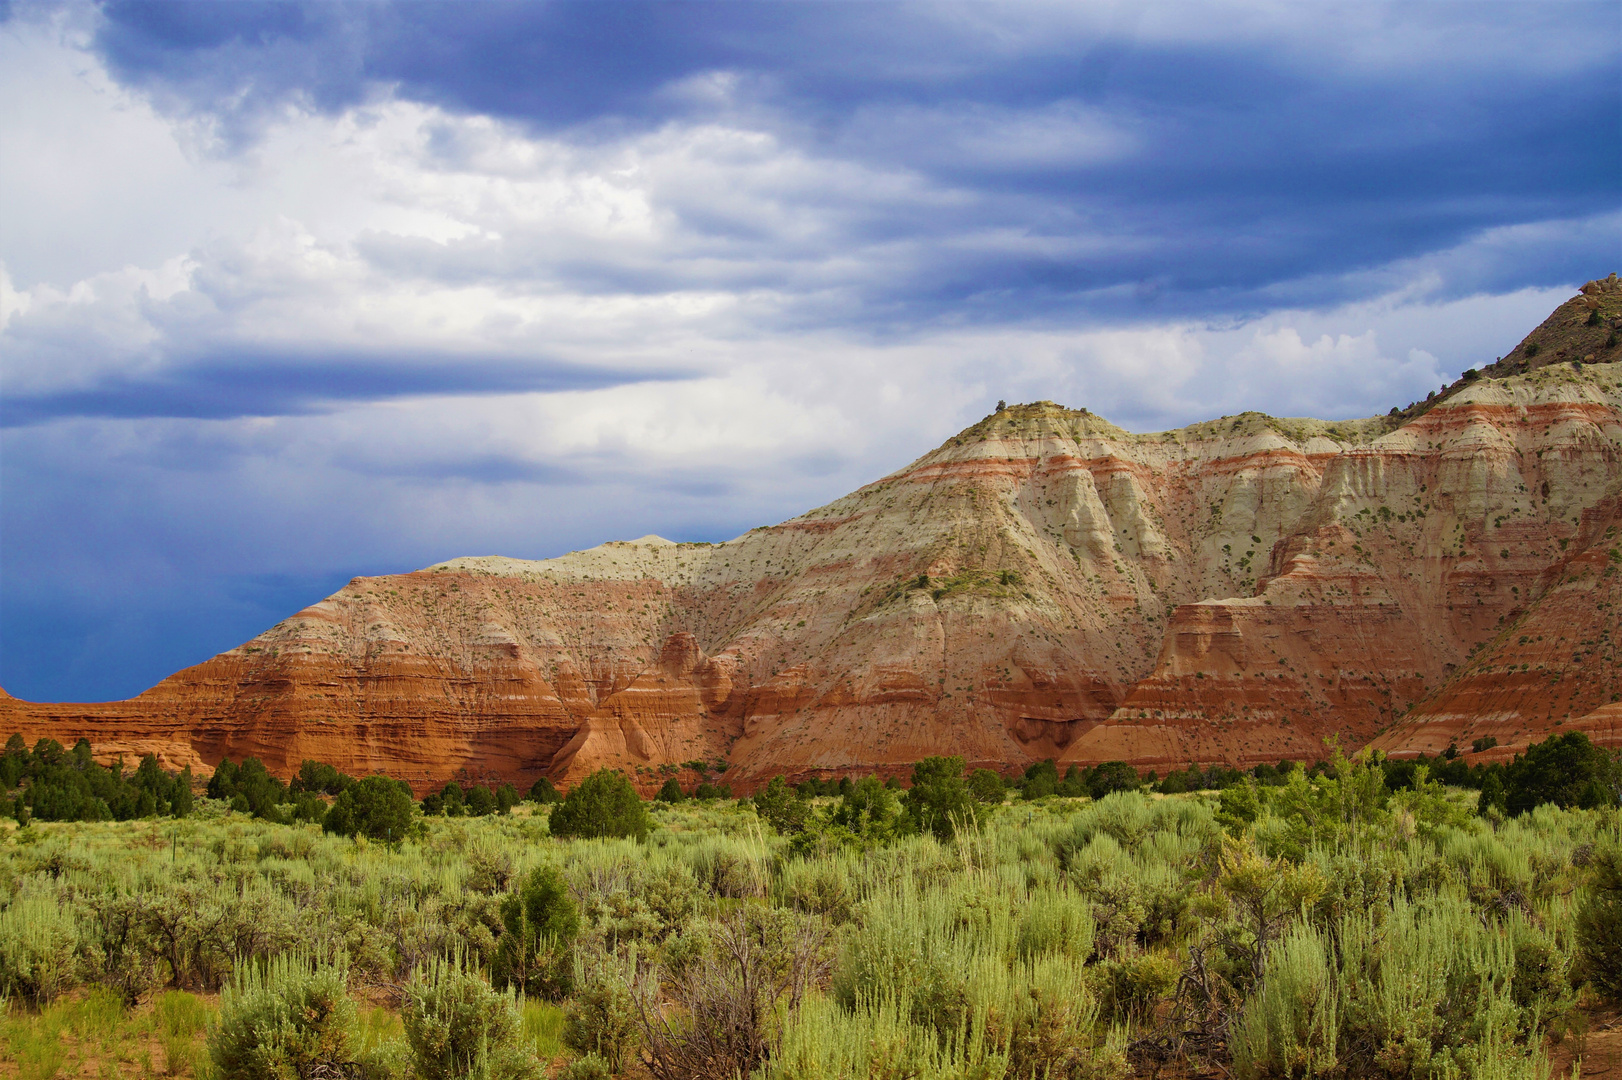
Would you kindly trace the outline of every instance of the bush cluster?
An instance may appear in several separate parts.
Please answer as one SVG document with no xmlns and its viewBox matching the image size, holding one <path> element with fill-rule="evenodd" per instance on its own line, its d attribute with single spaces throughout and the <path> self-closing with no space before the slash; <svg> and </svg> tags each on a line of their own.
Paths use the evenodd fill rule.
<svg viewBox="0 0 1622 1080">
<path fill-rule="evenodd" d="M 465 789 L 454 780 L 445 784 L 439 792 L 431 793 L 422 800 L 421 809 L 424 814 L 453 817 L 466 816 L 482 817 L 493 813 L 507 814 L 521 801 L 515 787 L 509 783 L 503 783 L 493 788 L 475 784 Z M 549 780 L 543 778 L 536 782 L 537 786 L 544 782 L 554 793 Z M 531 801 L 548 801 L 542 798 Z"/>
<path fill-rule="evenodd" d="M 119 821 L 156 816 L 185 817 L 193 808 L 192 777 L 188 767 L 177 774 L 165 773 L 154 755 L 146 755 L 132 774 L 125 776 L 121 760 L 106 768 L 93 761 L 90 743 L 81 738 L 69 752 L 56 740 L 41 738 L 30 752 L 21 736 L 13 733 L 0 756 L 0 816 L 11 816 L 23 825 L 36 818 L 42 821 Z"/>
<path fill-rule="evenodd" d="M 319 824 L 325 817 L 327 804 L 320 794 L 330 787 L 341 792 L 352 780 L 331 767 L 308 761 L 302 763 L 299 775 L 291 785 L 272 775 L 260 759 L 248 756 L 239 764 L 227 759 L 220 761 L 206 788 L 208 797 L 225 801 L 234 810 L 273 822 L 309 821 Z M 311 786 L 304 786 L 307 776 Z"/>
</svg>

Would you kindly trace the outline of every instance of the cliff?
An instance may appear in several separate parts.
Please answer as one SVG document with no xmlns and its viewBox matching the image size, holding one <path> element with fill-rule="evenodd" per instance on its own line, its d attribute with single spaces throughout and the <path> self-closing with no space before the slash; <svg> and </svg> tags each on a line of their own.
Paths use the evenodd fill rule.
<svg viewBox="0 0 1622 1080">
<path fill-rule="evenodd" d="M 1390 417 L 1333 423 L 1242 414 L 1167 432 L 1133 435 L 1088 412 L 1040 402 L 994 413 L 898 472 L 805 515 L 722 544 L 676 544 L 651 536 L 540 561 L 465 557 L 402 576 L 363 578 L 251 640 L 122 703 L 46 706 L 0 697 L 0 731 L 92 740 L 102 757 L 156 750 L 173 765 L 255 754 L 283 773 L 314 757 L 353 772 L 388 771 L 423 788 L 447 778 L 571 781 L 602 764 L 624 768 L 650 790 L 684 762 L 727 763 L 739 789 L 771 776 L 895 771 L 933 752 L 1005 768 L 1047 757 L 1082 762 L 1122 758 L 1147 767 L 1318 756 L 1327 736 L 1402 752 L 1495 731 L 1501 743 L 1577 721 L 1619 697 L 1614 651 L 1618 505 L 1622 482 L 1622 367 L 1614 364 L 1622 295 L 1613 275 L 1567 303 L 1504 360 Z"/>
</svg>

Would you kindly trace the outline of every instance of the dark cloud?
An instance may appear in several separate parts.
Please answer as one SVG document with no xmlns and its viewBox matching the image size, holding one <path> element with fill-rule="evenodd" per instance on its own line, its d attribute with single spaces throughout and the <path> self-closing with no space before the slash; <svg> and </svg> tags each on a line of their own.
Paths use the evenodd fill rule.
<svg viewBox="0 0 1622 1080">
<path fill-rule="evenodd" d="M 454 456 L 427 461 L 409 461 L 361 459 L 352 456 L 337 458 L 333 464 L 359 476 L 448 483 L 497 485 L 526 484 L 554 487 L 586 485 L 595 479 L 578 469 L 499 455 Z"/>
<path fill-rule="evenodd" d="M 98 43 L 122 77 L 235 119 L 295 96 L 333 109 L 362 100 L 377 87 L 457 111 L 497 116 L 587 143 L 610 134 L 717 115 L 768 132 L 804 154 L 915 174 L 960 198 L 956 210 L 831 195 L 824 248 L 795 253 L 785 237 L 711 202 L 670 191 L 666 204 L 687 231 L 733 257 L 616 263 L 587 259 L 556 267 L 576 288 L 652 292 L 681 287 L 793 287 L 796 254 L 807 264 L 870 244 L 917 243 L 916 258 L 877 281 L 850 281 L 865 319 L 916 321 L 965 304 L 976 317 L 1007 319 L 1068 305 L 1120 319 L 1141 314 L 1136 286 L 1147 279 L 1192 315 L 1254 310 L 1276 300 L 1323 304 L 1345 300 L 1364 270 L 1456 246 L 1483 231 L 1515 223 L 1589 217 L 1615 208 L 1622 165 L 1622 54 L 1576 48 L 1560 64 L 1547 61 L 1544 48 L 1576 26 L 1617 21 L 1615 8 L 1551 5 L 1383 12 L 1383 51 L 1369 61 L 1335 38 L 1341 14 L 1246 34 L 1224 33 L 1222 12 L 1187 10 L 1187 35 L 1146 34 L 1138 16 L 1089 23 L 1032 10 L 837 4 L 680 3 L 222 4 L 110 3 Z M 513 268 L 514 253 L 452 247 L 425 254 L 445 276 Z M 980 252 L 955 240 L 990 227 L 1019 234 L 1047 253 Z M 1586 251 L 1551 266 L 1528 265 L 1513 283 L 1543 286 L 1586 274 Z M 719 71 L 734 81 L 713 95 L 682 87 Z M 1455 43 L 1444 62 L 1426 43 Z M 1085 121 L 1068 134 L 1062 121 L 1070 113 Z M 1614 232 L 1597 243 L 1614 252 Z"/>
<path fill-rule="evenodd" d="M 117 371 L 101 376 L 90 386 L 32 392 L 9 392 L 0 397 L 0 427 L 16 427 L 67 417 L 225 419 L 242 417 L 299 415 L 325 411 L 342 404 L 426 396 L 459 396 L 597 389 L 640 382 L 691 378 L 689 373 L 671 369 L 616 370 L 552 361 L 521 362 L 506 358 L 429 357 L 416 360 L 347 354 L 335 349 L 316 357 L 234 352 L 212 355 L 203 360 L 171 364 L 151 373 Z"/>
</svg>

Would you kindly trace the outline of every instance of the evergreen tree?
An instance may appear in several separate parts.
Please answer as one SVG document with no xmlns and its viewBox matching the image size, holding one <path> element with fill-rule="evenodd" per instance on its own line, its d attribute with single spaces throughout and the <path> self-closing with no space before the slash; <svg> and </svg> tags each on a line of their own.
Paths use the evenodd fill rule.
<svg viewBox="0 0 1622 1080">
<path fill-rule="evenodd" d="M 1565 808 L 1574 807 L 1589 808 L 1612 803 L 1613 798 L 1606 782 L 1612 763 L 1605 753 L 1593 745 L 1585 733 L 1572 731 L 1529 746 L 1525 755 L 1517 755 L 1505 771 L 1504 784 L 1506 790 L 1505 807 L 1509 813 L 1518 815 L 1547 802 Z"/>
<path fill-rule="evenodd" d="M 805 830 L 810 813 L 810 806 L 804 797 L 788 785 L 782 776 L 777 776 L 751 800 L 758 816 L 767 822 L 783 836 L 793 836 Z"/>
<path fill-rule="evenodd" d="M 641 841 L 651 829 L 653 823 L 636 790 L 624 776 L 616 771 L 605 768 L 593 773 L 573 788 L 551 814 L 550 825 L 553 835 L 561 837 L 634 837 Z"/>
<path fill-rule="evenodd" d="M 350 836 L 363 835 L 375 840 L 397 843 L 406 837 L 413 825 L 415 806 L 409 786 L 402 781 L 375 774 L 351 784 L 339 795 L 325 817 L 323 828 L 328 833 Z"/>
<path fill-rule="evenodd" d="M 938 756 L 924 759 L 915 764 L 912 775 L 912 785 L 904 797 L 906 811 L 918 829 L 932 833 L 940 840 L 951 840 L 958 825 L 974 823 L 977 819 L 977 804 L 971 796 L 964 776 L 964 760 L 961 756 L 942 757 Z"/>
</svg>

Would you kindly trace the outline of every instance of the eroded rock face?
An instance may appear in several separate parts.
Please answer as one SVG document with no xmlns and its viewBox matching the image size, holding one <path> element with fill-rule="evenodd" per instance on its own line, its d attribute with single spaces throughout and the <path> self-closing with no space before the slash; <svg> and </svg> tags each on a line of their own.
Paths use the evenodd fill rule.
<svg viewBox="0 0 1622 1080">
<path fill-rule="evenodd" d="M 1542 574 L 1525 609 L 1514 610 L 1495 634 L 1486 639 L 1442 688 L 1419 702 L 1401 722 L 1375 740 L 1376 746 L 1395 752 L 1440 752 L 1451 743 L 1465 750 L 1478 739 L 1495 738 L 1498 745 L 1480 760 L 1504 759 L 1552 733 L 1574 728 L 1602 743 L 1622 745 L 1622 703 L 1622 667 L 1618 646 L 1622 623 L 1622 485 L 1614 485 L 1604 498 L 1580 514 L 1574 536 Z"/>
<path fill-rule="evenodd" d="M 953 753 L 995 767 L 1124 759 L 1146 766 L 1320 756 L 1325 736 L 1404 751 L 1487 733 L 1520 737 L 1588 716 L 1621 692 L 1614 655 L 1618 489 L 1622 489 L 1622 365 L 1506 361 L 1499 377 L 1476 377 L 1397 417 L 1332 423 L 1244 414 L 1165 433 L 1131 435 L 1091 414 L 1040 402 L 993 414 L 899 472 L 802 516 L 719 545 L 674 544 L 652 536 L 541 561 L 467 557 L 406 575 L 360 579 L 252 640 L 125 702 L 68 706 L 0 699 L 0 729 L 94 742 L 101 757 L 157 750 L 173 765 L 255 754 L 285 774 L 308 756 L 354 772 L 387 771 L 424 789 L 447 778 L 572 781 L 600 766 L 622 767 L 650 791 L 683 762 L 729 762 L 735 790 L 772 776 L 899 771 L 926 754 Z M 1553 348 L 1587 348 L 1589 305 L 1622 318 L 1622 294 L 1599 282 L 1540 327 Z"/>
</svg>

